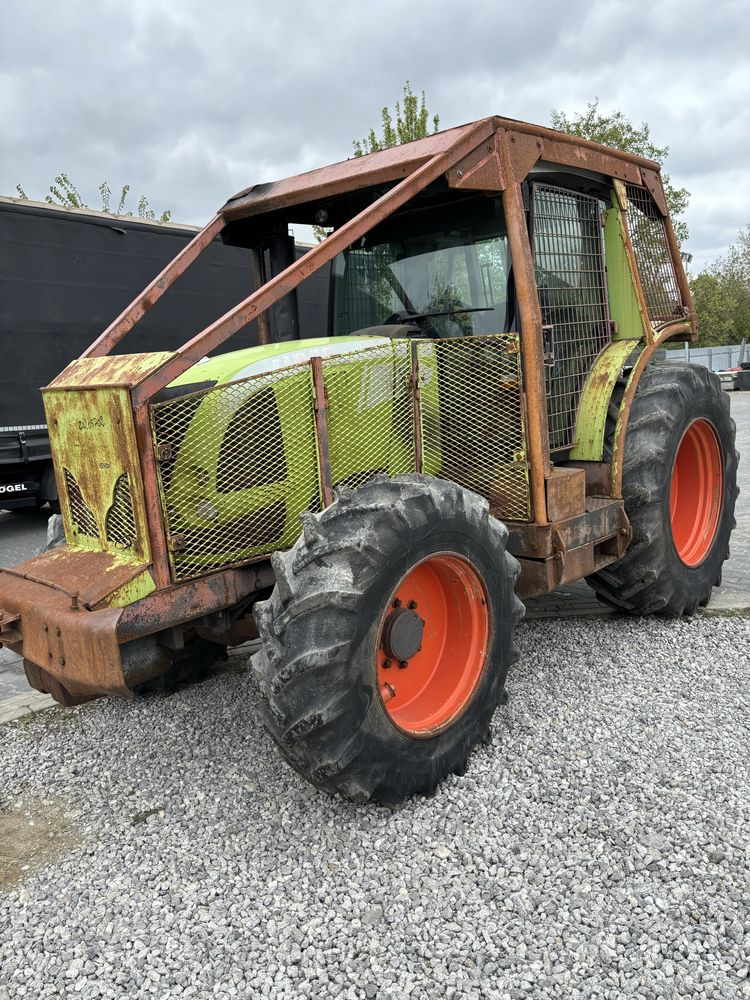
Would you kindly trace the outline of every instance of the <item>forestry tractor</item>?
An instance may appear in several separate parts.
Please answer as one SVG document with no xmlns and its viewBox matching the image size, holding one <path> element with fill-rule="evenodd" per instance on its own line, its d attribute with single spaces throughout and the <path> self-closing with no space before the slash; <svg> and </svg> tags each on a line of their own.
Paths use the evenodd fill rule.
<svg viewBox="0 0 750 1000">
<path fill-rule="evenodd" d="M 359 801 L 395 802 L 415 793 L 431 793 L 447 773 L 463 773 L 473 746 L 487 739 L 492 715 L 503 701 L 523 600 L 584 577 L 604 603 L 633 614 L 689 615 L 708 602 L 727 558 L 736 492 L 735 429 L 718 378 L 705 368 L 653 359 L 667 340 L 696 340 L 695 316 L 656 163 L 521 121 L 492 117 L 398 146 L 238 193 L 91 346 L 43 390 L 66 542 L 0 574 L 0 642 L 23 655 L 29 683 L 67 705 L 110 694 L 129 699 L 157 678 L 189 675 L 249 638 L 261 639 L 254 659 L 265 726 L 287 762 L 314 785 Z M 249 248 L 257 291 L 172 353 L 125 354 L 112 351 L 218 234 L 228 244 Z M 268 310 L 297 335 L 297 287 L 324 266 L 330 269 L 328 326 L 272 343 Z M 288 228 L 313 223 L 331 230 L 315 248 L 297 260 Z M 232 353 L 211 353 L 254 319 L 260 344 Z"/>
</svg>

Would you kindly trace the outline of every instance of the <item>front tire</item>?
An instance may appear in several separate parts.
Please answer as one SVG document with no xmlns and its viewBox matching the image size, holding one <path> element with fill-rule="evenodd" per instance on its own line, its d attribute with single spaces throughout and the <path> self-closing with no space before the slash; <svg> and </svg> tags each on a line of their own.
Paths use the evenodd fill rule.
<svg viewBox="0 0 750 1000">
<path fill-rule="evenodd" d="M 291 551 L 274 555 L 277 584 L 269 601 L 256 605 L 255 619 L 264 645 L 253 661 L 264 701 L 264 724 L 290 766 L 318 787 L 360 801 L 397 802 L 416 793 L 430 794 L 448 773 L 463 773 L 473 746 L 488 738 L 490 719 L 503 697 L 507 670 L 517 658 L 512 631 L 524 608 L 512 593 L 519 565 L 506 551 L 507 530 L 490 515 L 486 501 L 450 482 L 418 475 L 374 479 L 356 491 L 340 490 L 336 502 L 319 515 L 303 514 L 303 534 Z"/>
<path fill-rule="evenodd" d="M 586 579 L 602 602 L 637 615 L 656 612 L 671 616 L 691 614 L 709 602 L 713 587 L 721 582 L 721 568 L 729 553 L 729 538 L 734 525 L 738 455 L 735 449 L 735 425 L 729 414 L 729 400 L 717 376 L 701 365 L 654 363 L 647 365 L 634 397 L 625 440 L 622 486 L 625 509 L 634 532 L 631 543 L 621 560 Z"/>
</svg>

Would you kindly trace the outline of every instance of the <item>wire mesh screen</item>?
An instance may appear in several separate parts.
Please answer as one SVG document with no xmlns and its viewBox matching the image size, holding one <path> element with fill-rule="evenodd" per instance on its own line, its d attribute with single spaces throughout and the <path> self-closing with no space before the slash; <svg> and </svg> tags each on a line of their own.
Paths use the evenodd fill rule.
<svg viewBox="0 0 750 1000">
<path fill-rule="evenodd" d="M 115 484 L 112 504 L 105 516 L 105 532 L 107 540 L 110 544 L 118 548 L 132 548 L 135 542 L 137 531 L 130 487 L 130 480 L 127 473 L 122 473 L 118 478 Z"/>
<path fill-rule="evenodd" d="M 601 206 L 598 198 L 548 185 L 538 184 L 533 187 L 533 214 L 532 231 L 536 276 L 545 335 L 545 366 L 550 450 L 566 449 L 573 445 L 579 401 L 586 379 L 596 357 L 611 340 L 611 327 L 607 296 Z"/>
<path fill-rule="evenodd" d="M 529 518 L 529 481 L 525 447 L 519 341 L 515 333 L 450 340 L 422 341 L 418 345 L 423 457 L 423 472 L 449 479 L 486 497 L 496 515 L 512 520 L 524 520 Z"/>
<path fill-rule="evenodd" d="M 332 483 L 334 488 L 344 485 L 355 489 L 381 472 L 391 475 L 413 471 L 415 466 L 413 399 L 411 389 L 411 358 L 409 341 L 394 341 L 388 344 L 324 361 L 323 368 L 328 404 L 329 441 Z"/>
<path fill-rule="evenodd" d="M 77 541 L 77 535 L 84 535 L 92 539 L 99 539 L 99 531 L 96 519 L 84 497 L 81 489 L 75 477 L 67 468 L 63 468 L 63 474 L 73 533 L 73 540 Z"/>
<path fill-rule="evenodd" d="M 275 550 L 291 546 L 300 532 L 299 514 L 305 510 L 320 510 L 320 494 L 310 365 L 305 364 L 253 377 L 151 406 L 153 431 L 159 470 L 163 512 L 168 530 L 173 578 L 180 580 L 249 561 Z"/>
<path fill-rule="evenodd" d="M 684 312 L 667 238 L 666 223 L 647 188 L 630 184 L 626 184 L 628 207 L 625 216 L 650 319 L 654 322 L 663 322 L 682 317 Z"/>
<path fill-rule="evenodd" d="M 300 513 L 321 510 L 321 481 L 310 362 L 151 405 L 151 413 L 163 513 L 167 529 L 173 578 L 179 581 L 245 563 L 291 546 L 300 533 Z M 424 473 L 448 478 L 487 497 L 496 513 L 511 520 L 529 518 L 529 490 L 524 435 L 518 337 L 512 333 L 492 336 L 417 342 Z M 415 416 L 412 353 L 414 342 L 393 340 L 378 346 L 322 359 L 332 487 L 357 488 L 380 473 L 394 475 L 416 471 Z"/>
</svg>

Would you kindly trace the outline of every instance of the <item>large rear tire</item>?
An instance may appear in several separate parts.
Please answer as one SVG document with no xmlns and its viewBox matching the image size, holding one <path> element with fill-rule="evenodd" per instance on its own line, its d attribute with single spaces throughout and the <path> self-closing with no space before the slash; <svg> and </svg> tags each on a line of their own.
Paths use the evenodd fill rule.
<svg viewBox="0 0 750 1000">
<path fill-rule="evenodd" d="M 658 612 L 672 617 L 692 613 L 709 602 L 713 586 L 720 584 L 722 566 L 729 554 L 729 538 L 735 523 L 734 514 L 738 457 L 735 447 L 735 425 L 729 414 L 729 400 L 717 376 L 704 367 L 690 364 L 652 363 L 647 366 L 635 393 L 626 435 L 622 485 L 625 507 L 634 535 L 625 555 L 617 562 L 586 579 L 603 602 L 635 614 Z"/>
<path fill-rule="evenodd" d="M 415 793 L 432 793 L 444 775 L 464 772 L 472 747 L 488 739 L 490 720 L 503 695 L 507 670 L 517 658 L 512 631 L 524 608 L 512 593 L 519 565 L 506 551 L 507 530 L 490 515 L 485 500 L 449 482 L 413 474 L 391 479 L 380 477 L 355 491 L 339 490 L 336 502 L 319 515 L 303 514 L 303 534 L 291 551 L 273 556 L 277 582 L 270 600 L 256 606 L 255 618 L 263 645 L 253 662 L 263 697 L 265 726 L 289 764 L 315 785 L 358 801 L 397 802 Z"/>
</svg>

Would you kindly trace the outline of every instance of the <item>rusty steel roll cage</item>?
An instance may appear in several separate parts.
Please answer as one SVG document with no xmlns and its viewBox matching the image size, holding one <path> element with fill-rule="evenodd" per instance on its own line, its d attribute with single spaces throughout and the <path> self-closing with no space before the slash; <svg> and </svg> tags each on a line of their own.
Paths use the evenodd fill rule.
<svg viewBox="0 0 750 1000">
<path fill-rule="evenodd" d="M 257 185 L 233 197 L 81 356 L 90 359 L 108 354 L 231 221 L 293 207 L 377 185 L 393 184 L 387 191 L 331 233 L 314 249 L 260 286 L 254 292 L 183 345 L 130 390 L 141 463 L 155 580 L 160 588 L 170 586 L 167 545 L 161 515 L 156 461 L 152 444 L 148 403 L 155 394 L 257 317 L 262 322 L 267 310 L 317 270 L 442 176 L 453 189 L 501 194 L 515 279 L 515 293 L 520 330 L 530 477 L 532 521 L 537 525 L 549 524 L 545 486 L 551 470 L 545 389 L 542 322 L 521 184 L 538 160 L 589 170 L 612 178 L 616 182 L 646 186 L 665 219 L 669 250 L 683 303 L 687 306 L 685 319 L 672 323 L 656 337 L 651 328 L 631 243 L 626 239 L 625 251 L 629 257 L 643 316 L 645 348 L 638 361 L 638 375 L 657 345 L 669 336 L 695 334 L 695 321 L 690 294 L 668 213 L 657 163 L 547 129 L 508 119 L 491 117 L 406 144 L 322 168 L 271 184 Z M 617 431 L 616 450 L 623 446 L 628 413 L 637 382 L 635 377 L 628 386 Z M 619 472 L 614 471 L 612 496 L 619 496 Z M 260 274 L 258 251 L 252 251 L 255 276 Z"/>
<path fill-rule="evenodd" d="M 274 585 L 274 572 L 267 558 L 179 582 L 172 581 L 150 402 L 157 393 L 256 318 L 262 342 L 268 335 L 267 311 L 316 271 L 429 186 L 440 179 L 456 191 L 500 195 L 513 269 L 521 364 L 531 520 L 508 521 L 510 549 L 522 565 L 516 590 L 520 597 L 546 592 L 597 570 L 621 557 L 632 536 L 621 495 L 621 461 L 629 412 L 641 372 L 659 344 L 671 336 L 696 337 L 692 301 L 669 217 L 657 164 L 548 129 L 493 116 L 419 140 L 269 184 L 258 185 L 235 195 L 83 354 L 92 364 L 73 363 L 44 392 L 117 389 L 125 411 L 134 414 L 126 450 L 134 472 L 139 469 L 148 539 L 142 568 L 155 588 L 121 607 L 101 603 L 103 591 L 112 592 L 122 583 L 113 553 L 81 551 L 42 554 L 14 569 L 1 571 L 0 642 L 24 655 L 29 683 L 70 705 L 107 692 L 131 697 L 134 685 L 168 668 L 166 650 L 180 649 L 186 624 L 200 637 L 227 644 L 247 638 L 243 617 L 257 596 Z M 680 314 L 652 325 L 627 224 L 622 231 L 623 250 L 637 303 L 632 339 L 625 339 L 590 380 L 599 413 L 606 410 L 615 381 L 634 343 L 641 349 L 627 382 L 616 426 L 612 462 L 582 461 L 554 467 L 550 459 L 542 318 L 522 185 L 539 160 L 609 179 L 622 209 L 626 206 L 626 184 L 646 188 L 665 224 L 664 235 L 681 301 Z M 287 217 L 296 205 L 307 217 L 326 200 L 362 191 L 375 198 L 332 231 L 318 246 L 264 283 L 256 238 L 248 240 L 257 290 L 173 353 L 106 357 L 228 224 L 253 217 L 259 229 Z M 323 503 L 333 501 L 329 471 L 326 476 L 327 404 L 321 360 L 311 359 Z M 413 351 L 411 380 L 417 469 L 421 468 L 418 365 Z M 73 562 L 90 590 L 92 572 L 99 580 L 89 606 L 66 575 Z M 124 447 L 121 434 L 111 447 Z"/>
</svg>

